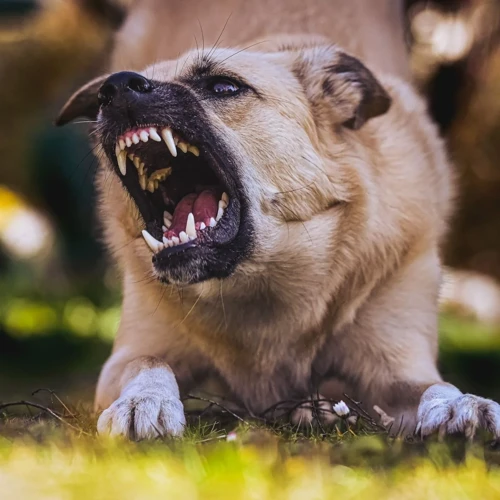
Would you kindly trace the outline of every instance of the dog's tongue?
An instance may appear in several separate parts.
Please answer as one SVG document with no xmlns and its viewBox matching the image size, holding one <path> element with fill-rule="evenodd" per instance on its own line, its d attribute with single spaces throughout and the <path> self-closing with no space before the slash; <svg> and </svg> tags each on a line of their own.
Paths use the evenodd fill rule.
<svg viewBox="0 0 500 500">
<path fill-rule="evenodd" d="M 186 231 L 186 224 L 189 213 L 193 213 L 195 221 L 195 227 L 198 230 L 202 221 L 208 228 L 211 218 L 216 218 L 218 207 L 218 196 L 216 188 L 207 188 L 198 193 L 192 193 L 184 196 L 176 206 L 174 212 L 171 226 L 166 234 L 168 239 L 174 236 L 178 236 L 181 231 Z"/>
</svg>

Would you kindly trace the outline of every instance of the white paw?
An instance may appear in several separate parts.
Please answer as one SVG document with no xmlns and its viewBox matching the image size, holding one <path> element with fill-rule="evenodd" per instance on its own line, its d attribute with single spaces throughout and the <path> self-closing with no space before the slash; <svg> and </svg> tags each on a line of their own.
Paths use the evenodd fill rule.
<svg viewBox="0 0 500 500">
<path fill-rule="evenodd" d="M 417 413 L 417 424 L 416 433 L 424 437 L 438 431 L 441 437 L 447 434 L 462 433 L 469 439 L 474 436 L 479 427 L 492 433 L 496 438 L 500 438 L 500 405 L 494 401 L 469 394 L 463 394 L 453 386 L 437 384 L 427 389 L 422 396 Z"/>
<path fill-rule="evenodd" d="M 102 435 L 121 436 L 134 440 L 153 439 L 167 435 L 176 436 L 182 435 L 186 421 L 182 402 L 177 398 L 167 398 L 157 391 L 151 392 L 144 391 L 135 395 L 126 394 L 117 400 L 99 416 L 97 427 L 98 433 Z"/>
</svg>

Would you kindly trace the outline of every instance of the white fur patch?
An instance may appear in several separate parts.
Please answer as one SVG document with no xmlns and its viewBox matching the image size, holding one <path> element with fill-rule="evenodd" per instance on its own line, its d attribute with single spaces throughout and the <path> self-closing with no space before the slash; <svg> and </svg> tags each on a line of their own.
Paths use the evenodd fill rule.
<svg viewBox="0 0 500 500">
<path fill-rule="evenodd" d="M 500 437 L 500 405 L 494 401 L 469 394 L 464 394 L 451 385 L 435 384 L 427 389 L 423 394 L 418 408 L 416 433 L 420 433 L 424 437 L 437 431 L 441 436 L 445 434 L 462 433 L 468 438 L 472 438 L 478 428 L 484 428 L 493 434 L 496 438 Z"/>
<path fill-rule="evenodd" d="M 167 435 L 178 436 L 182 435 L 185 424 L 185 418 L 177 384 L 174 376 L 169 369 L 161 367 L 156 367 L 143 370 L 126 385 L 119 398 L 107 409 L 100 415 L 97 425 L 99 434 L 107 434 L 113 436 L 122 436 L 137 440 L 158 438 Z"/>
</svg>

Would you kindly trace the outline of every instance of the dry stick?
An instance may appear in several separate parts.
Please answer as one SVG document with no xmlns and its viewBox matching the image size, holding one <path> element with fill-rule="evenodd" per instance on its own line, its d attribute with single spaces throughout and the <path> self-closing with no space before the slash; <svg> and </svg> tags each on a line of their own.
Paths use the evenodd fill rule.
<svg viewBox="0 0 500 500">
<path fill-rule="evenodd" d="M 54 411 L 40 404 L 22 400 L 16 402 L 12 402 L 0 404 L 0 411 L 6 408 L 14 406 L 24 406 L 36 408 L 45 412 L 49 414 L 61 422 L 73 429 L 87 436 L 91 436 L 91 434 L 86 432 L 79 428 L 66 421 Z"/>
<path fill-rule="evenodd" d="M 206 402 L 216 406 L 227 412 L 241 422 L 246 424 L 249 425 L 247 421 L 246 421 L 238 415 L 219 403 L 210 399 L 192 395 L 191 394 L 187 394 L 187 395 L 184 399 L 192 399 Z"/>
<path fill-rule="evenodd" d="M 356 411 L 358 411 L 359 415 L 367 421 L 373 426 L 387 433 L 387 429 L 384 427 L 378 424 L 361 406 L 361 402 L 358 402 L 354 400 L 349 396 L 345 393 L 343 393 L 344 397 L 355 407 Z"/>
<path fill-rule="evenodd" d="M 72 412 L 67 406 L 52 389 L 48 388 L 40 388 L 32 392 L 32 397 L 33 396 L 40 392 L 49 392 L 61 405 L 68 413 L 67 415 L 64 415 L 64 418 L 76 418 L 77 415 Z"/>
</svg>

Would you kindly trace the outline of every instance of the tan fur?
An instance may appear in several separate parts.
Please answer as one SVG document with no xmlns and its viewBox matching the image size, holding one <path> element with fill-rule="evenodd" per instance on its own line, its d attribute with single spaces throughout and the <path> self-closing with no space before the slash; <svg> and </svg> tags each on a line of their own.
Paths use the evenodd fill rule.
<svg viewBox="0 0 500 500">
<path fill-rule="evenodd" d="M 327 379 L 334 377 L 371 407 L 374 403 L 415 425 L 419 398 L 428 387 L 441 381 L 437 368 L 437 300 L 441 278 L 439 246 L 446 230 L 453 194 L 451 170 L 436 129 L 427 116 L 424 104 L 404 78 L 408 74 L 398 3 L 381 1 L 239 2 L 221 0 L 207 10 L 205 2 L 190 0 L 173 7 L 173 2 L 146 0 L 137 3 L 118 38 L 113 69 L 136 68 L 148 77 L 167 82 L 189 71 L 202 50 L 200 21 L 207 53 L 228 19 L 212 58 L 260 89 L 268 99 L 239 101 L 222 107 L 201 104 L 238 159 L 251 200 L 251 216 L 257 228 L 255 250 L 230 278 L 186 286 L 164 286 L 154 279 L 150 251 L 139 234 L 144 223 L 116 177 L 103 168 L 99 182 L 101 211 L 109 248 L 123 272 L 123 313 L 113 352 L 102 373 L 96 394 L 96 409 L 103 409 L 124 399 L 132 363 L 135 371 L 147 370 L 152 356 L 169 364 L 181 388 L 189 388 L 195 380 L 217 373 L 227 384 L 233 396 L 256 413 L 285 398 L 309 395 L 312 370 L 325 380 L 321 392 L 329 397 Z M 342 125 L 363 102 L 359 89 L 334 71 L 331 94 L 322 80 L 325 66 L 340 63 L 344 49 L 361 58 L 393 100 L 390 110 L 354 131 Z M 191 45 L 196 32 L 199 48 L 177 57 Z M 374 116 L 381 113 L 381 102 L 368 111 Z M 267 40 L 243 51 L 254 40 Z"/>
</svg>

